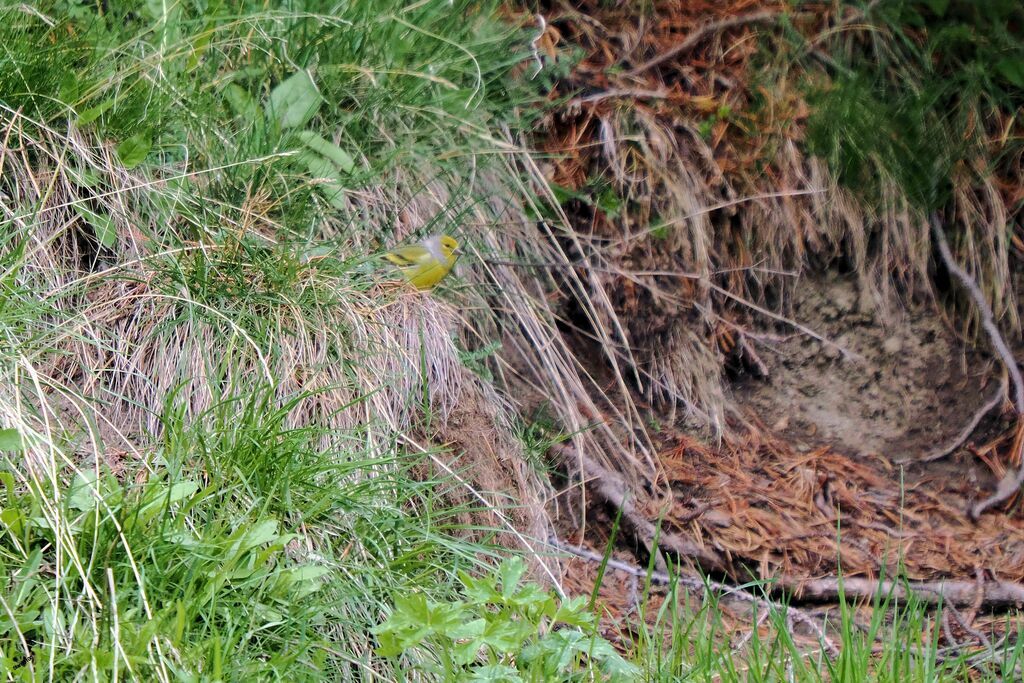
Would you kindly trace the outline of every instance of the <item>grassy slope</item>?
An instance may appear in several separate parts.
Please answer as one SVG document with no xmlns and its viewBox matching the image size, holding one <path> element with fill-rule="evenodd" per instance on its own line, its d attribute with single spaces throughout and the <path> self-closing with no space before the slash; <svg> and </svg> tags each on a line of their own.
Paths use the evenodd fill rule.
<svg viewBox="0 0 1024 683">
<path fill-rule="evenodd" d="M 389 614 L 396 597 L 421 592 L 444 604 L 465 593 L 455 573 L 500 552 L 494 544 L 513 508 L 480 529 L 479 503 L 449 476 L 424 481 L 423 472 L 447 461 L 418 455 L 413 445 L 467 439 L 438 425 L 466 406 L 496 398 L 463 364 L 480 369 L 501 329 L 488 317 L 492 339 L 458 338 L 459 317 L 443 299 L 479 306 L 501 300 L 501 293 L 459 292 L 421 300 L 379 286 L 363 255 L 414 231 L 459 230 L 480 214 L 492 230 L 529 201 L 517 168 L 500 160 L 502 129 L 530 95 L 513 89 L 507 72 L 523 57 L 526 40 L 496 20 L 489 3 L 403 3 L 380 0 L 348 3 L 342 12 L 315 13 L 310 2 L 270 11 L 263 3 L 114 3 L 100 14 L 92 3 L 52 2 L 37 12 L 21 6 L 0 10 L 0 172 L 0 374 L 0 447 L 2 451 L 0 669 L 8 679 L 395 679 L 403 668 L 446 656 L 430 638 L 400 661 L 374 656 L 371 630 Z M 662 681 L 690 672 L 703 679 L 779 678 L 800 654 L 784 637 L 754 642 L 749 658 L 731 652 L 712 606 L 695 614 L 672 607 L 639 639 L 634 659 Z M 910 667 L 926 681 L 935 656 L 918 637 L 922 611 L 911 607 L 908 625 L 894 627 L 889 681 Z M 492 408 L 488 436 L 516 456 L 509 417 Z M 867 642 L 846 627 L 846 670 L 867 666 Z M 804 680 L 817 680 L 823 666 L 812 661 L 795 669 Z M 318 134 L 333 145 L 304 142 L 298 131 Z M 517 473 L 521 493 L 532 491 L 530 473 Z M 327 245 L 329 257 L 308 263 L 311 250 Z M 479 243 L 500 246 L 485 229 Z"/>
<path fill-rule="evenodd" d="M 455 569 L 472 567 L 491 551 L 487 533 L 478 544 L 457 540 L 468 511 L 436 500 L 454 485 L 411 478 L 410 469 L 423 466 L 398 440 L 435 433 L 421 424 L 482 389 L 459 370 L 453 312 L 444 304 L 377 287 L 363 255 L 421 225 L 415 202 L 437 187 L 451 195 L 430 208 L 439 223 L 423 229 L 450 230 L 466 204 L 455 196 L 469 180 L 465 156 L 492 146 L 480 133 L 511 108 L 498 77 L 517 61 L 515 35 L 474 2 L 406 9 L 402 3 L 354 3 L 339 13 L 319 14 L 300 7 L 270 11 L 261 3 L 117 3 L 102 13 L 89 3 L 55 3 L 38 13 L 19 7 L 4 9 L 2 25 L 3 229 L 3 385 L 0 410 L 5 431 L 2 562 L 5 584 L 2 668 L 7 675 L 46 678 L 308 679 L 394 677 L 391 663 L 372 659 L 370 628 L 382 621 L 393 596 L 415 588 L 443 599 L 451 596 Z M 329 258 L 306 263 L 309 246 L 333 248 Z M 419 351 L 406 344 L 405 331 L 428 342 Z"/>
</svg>

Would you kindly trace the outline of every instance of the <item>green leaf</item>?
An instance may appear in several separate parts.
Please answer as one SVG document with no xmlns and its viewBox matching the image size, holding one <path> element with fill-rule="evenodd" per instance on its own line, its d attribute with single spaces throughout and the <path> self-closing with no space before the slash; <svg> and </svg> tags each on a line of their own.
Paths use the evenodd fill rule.
<svg viewBox="0 0 1024 683">
<path fill-rule="evenodd" d="M 282 128 L 293 128 L 302 127 L 311 120 L 318 110 L 322 102 L 322 98 L 311 76 L 305 71 L 299 71 L 283 81 L 271 92 L 267 105 L 267 116 L 277 121 Z"/>
<path fill-rule="evenodd" d="M 144 134 L 140 133 L 127 138 L 117 146 L 117 154 L 123 165 L 129 169 L 136 167 L 144 160 L 149 153 L 152 147 L 152 142 L 150 138 Z"/>
<path fill-rule="evenodd" d="M 25 528 L 25 521 L 23 513 L 18 508 L 5 508 L 0 510 L 0 528 L 7 530 L 15 538 L 20 538 Z"/>
<path fill-rule="evenodd" d="M 258 104 L 250 92 L 243 87 L 235 83 L 229 83 L 222 92 L 225 100 L 232 111 L 236 116 L 246 120 L 254 122 L 258 121 L 260 116 Z"/>
<path fill-rule="evenodd" d="M 511 654 L 517 653 L 522 649 L 524 641 L 534 632 L 534 626 L 526 621 L 519 622 L 505 619 L 499 617 L 487 624 L 484 634 L 479 638 L 482 643 L 500 652 Z"/>
<path fill-rule="evenodd" d="M 277 532 L 278 524 L 277 520 L 265 520 L 254 527 L 246 533 L 244 547 L 249 548 L 253 548 L 277 540 L 278 536 Z"/>
<path fill-rule="evenodd" d="M 4 428 L 0 430 L 0 451 L 21 451 L 23 448 L 23 441 L 20 432 L 14 428 Z"/>
<path fill-rule="evenodd" d="M 516 669 L 508 665 L 502 664 L 494 664 L 473 668 L 470 680 L 475 683 L 518 683 L 524 680 Z"/>
<path fill-rule="evenodd" d="M 93 227 L 95 235 L 100 244 L 105 247 L 111 249 L 115 247 L 117 243 L 117 231 L 116 226 L 113 220 L 109 215 L 96 213 L 85 207 L 79 203 L 72 205 L 79 216 Z"/>
<path fill-rule="evenodd" d="M 299 138 L 305 146 L 322 156 L 327 158 L 337 169 L 347 174 L 351 173 L 355 167 L 355 163 L 352 157 L 343 149 L 313 132 L 306 130 L 298 132 Z"/>
<path fill-rule="evenodd" d="M 282 576 L 282 580 L 291 586 L 293 591 L 291 599 L 301 599 L 321 589 L 325 583 L 320 579 L 332 572 L 328 567 L 312 565 L 304 565 L 285 572 Z"/>
<path fill-rule="evenodd" d="M 996 63 L 996 68 L 1001 76 L 1017 88 L 1024 89 L 1024 56 L 1015 59 L 1011 58 L 1003 59 Z"/>
<path fill-rule="evenodd" d="M 514 557 L 503 561 L 498 570 L 501 583 L 501 591 L 503 596 L 507 598 L 513 595 L 518 584 L 525 571 L 525 565 L 522 558 Z"/>
<path fill-rule="evenodd" d="M 296 156 L 297 161 L 304 166 L 317 181 L 316 188 L 333 207 L 341 209 L 345 208 L 344 197 L 344 188 L 340 183 L 339 171 L 327 158 L 308 150 L 304 150 Z"/>
<path fill-rule="evenodd" d="M 605 214 L 611 218 L 616 218 L 621 214 L 622 206 L 622 201 L 615 191 L 612 187 L 608 187 L 597 196 L 596 203 L 597 207 L 602 210 Z"/>
<path fill-rule="evenodd" d="M 96 120 L 114 104 L 113 99 L 108 99 L 93 107 L 87 109 L 79 114 L 76 122 L 78 126 L 84 126 L 89 124 Z"/>
<path fill-rule="evenodd" d="M 192 42 L 192 51 L 186 64 L 185 71 L 192 71 L 196 69 L 207 50 L 211 42 L 214 32 L 214 28 L 206 28 Z"/>
<path fill-rule="evenodd" d="M 96 506 L 98 489 L 96 472 L 91 471 L 80 472 L 76 475 L 72 484 L 68 491 L 67 500 L 69 507 L 83 512 L 91 510 Z"/>
<path fill-rule="evenodd" d="M 89 167 L 85 167 L 81 169 L 69 169 L 70 174 L 76 183 L 86 188 L 94 188 L 101 184 L 103 179 L 99 173 L 94 169 Z"/>
<path fill-rule="evenodd" d="M 562 603 L 557 609 L 551 619 L 557 623 L 562 623 L 574 626 L 592 626 L 595 620 L 595 615 L 586 609 L 589 601 L 585 596 L 577 596 Z"/>
<path fill-rule="evenodd" d="M 939 17 L 943 17 L 948 9 L 951 0 L 924 0 L 926 5 Z"/>
<path fill-rule="evenodd" d="M 298 162 L 304 166 L 315 179 L 326 179 L 334 181 L 339 181 L 340 177 L 336 168 L 329 160 L 317 154 L 304 150 L 295 157 Z"/>
</svg>

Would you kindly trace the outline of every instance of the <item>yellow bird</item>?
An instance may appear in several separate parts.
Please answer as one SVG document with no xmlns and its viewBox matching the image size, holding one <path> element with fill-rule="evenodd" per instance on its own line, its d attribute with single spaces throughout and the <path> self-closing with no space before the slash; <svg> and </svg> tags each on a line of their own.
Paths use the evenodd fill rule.
<svg viewBox="0 0 1024 683">
<path fill-rule="evenodd" d="M 433 288 L 452 270 L 461 252 L 457 240 L 447 235 L 434 235 L 418 243 L 400 247 L 384 254 L 384 259 L 397 266 L 408 281 L 418 289 L 425 290 Z"/>
</svg>

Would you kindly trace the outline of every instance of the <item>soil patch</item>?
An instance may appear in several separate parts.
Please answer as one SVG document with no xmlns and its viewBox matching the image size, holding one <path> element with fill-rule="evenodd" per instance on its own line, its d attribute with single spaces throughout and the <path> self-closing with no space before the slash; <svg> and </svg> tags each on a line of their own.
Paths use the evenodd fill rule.
<svg viewBox="0 0 1024 683">
<path fill-rule="evenodd" d="M 854 278 L 832 277 L 797 287 L 792 317 L 835 344 L 826 344 L 799 333 L 757 343 L 757 350 L 769 374 L 764 380 L 742 375 L 732 385 L 733 399 L 798 450 L 807 451 L 827 445 L 852 455 L 879 455 L 893 462 L 918 458 L 955 437 L 992 393 L 993 366 L 986 355 L 961 343 L 931 306 L 917 305 L 883 316 L 860 295 Z"/>
</svg>

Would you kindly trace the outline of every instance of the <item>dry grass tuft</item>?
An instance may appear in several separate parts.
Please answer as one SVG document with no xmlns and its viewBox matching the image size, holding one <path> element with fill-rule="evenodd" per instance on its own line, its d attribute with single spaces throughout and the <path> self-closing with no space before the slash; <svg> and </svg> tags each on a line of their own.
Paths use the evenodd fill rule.
<svg viewBox="0 0 1024 683">
<path fill-rule="evenodd" d="M 40 387 L 18 425 L 72 435 L 83 458 L 114 451 L 139 457 L 160 441 L 163 417 L 172 413 L 194 422 L 231 398 L 264 386 L 271 388 L 280 406 L 289 406 L 286 426 L 317 426 L 325 452 L 339 449 L 356 434 L 370 453 L 386 454 L 397 443 L 433 454 L 434 472 L 453 470 L 460 482 L 449 498 L 479 505 L 479 515 L 469 527 L 505 529 L 501 543 L 521 546 L 548 535 L 548 482 L 528 465 L 513 428 L 517 409 L 537 404 L 508 390 L 528 386 L 547 404 L 558 425 L 578 446 L 623 470 L 648 478 L 654 467 L 642 435 L 622 427 L 641 422 L 622 381 L 617 388 L 630 413 L 595 421 L 601 390 L 574 357 L 557 330 L 558 319 L 548 297 L 569 279 L 571 291 L 585 293 L 565 254 L 557 249 L 514 197 L 528 195 L 525 185 L 507 186 L 508 177 L 519 177 L 521 153 L 511 142 L 496 142 L 509 157 L 508 167 L 480 175 L 473 195 L 491 199 L 469 205 L 435 169 L 423 168 L 375 188 L 348 195 L 352 213 L 338 212 L 323 224 L 323 234 L 338 245 L 332 257 L 306 259 L 290 245 L 275 243 L 270 204 L 257 188 L 239 208 L 217 207 L 227 228 L 224 239 L 180 239 L 159 208 L 192 201 L 162 181 L 124 171 L 108 146 L 91 142 L 75 131 L 62 134 L 7 110 L 0 124 L 9 134 L 1 163 L 12 224 L 31 240 L 16 279 L 27 291 L 41 292 L 52 313 L 34 341 L 35 355 L 26 361 Z M 386 281 L 354 256 L 377 248 L 372 233 L 354 227 L 397 215 L 395 243 L 444 216 L 458 216 L 461 238 L 478 256 L 513 255 L 530 262 L 559 260 L 567 266 L 543 282 L 531 270 L 465 262 L 444 293 L 420 294 Z M 460 355 L 499 339 L 511 352 L 516 368 L 494 358 L 489 363 L 498 378 L 493 383 L 468 371 Z M 104 244 L 77 206 L 112 218 L 117 242 Z M 205 175 L 193 172 L 188 181 L 202 185 Z M 420 188 L 414 199 L 404 195 L 406 187 Z M 83 183 L 82 172 L 102 182 Z M 25 398 L 5 397 L 5 407 Z M 166 177 L 184 175 L 168 167 Z"/>
</svg>

